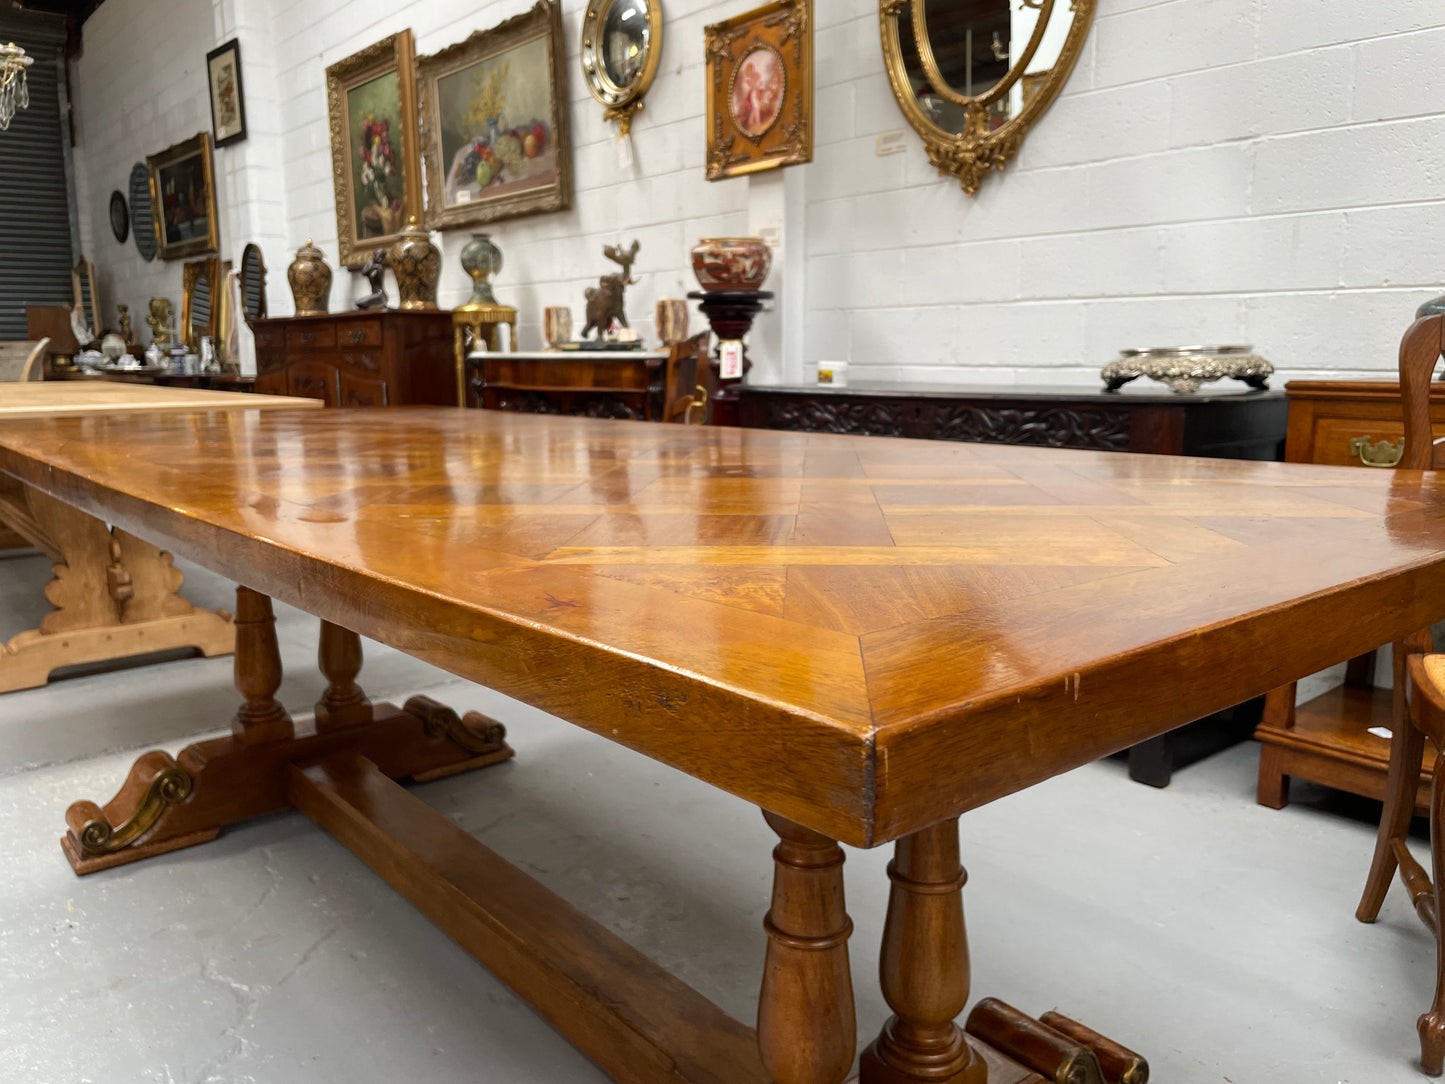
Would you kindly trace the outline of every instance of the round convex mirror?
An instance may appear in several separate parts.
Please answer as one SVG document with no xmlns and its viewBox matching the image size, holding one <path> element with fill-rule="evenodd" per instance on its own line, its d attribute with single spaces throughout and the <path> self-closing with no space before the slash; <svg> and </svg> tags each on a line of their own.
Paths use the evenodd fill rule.
<svg viewBox="0 0 1445 1084">
<path fill-rule="evenodd" d="M 602 19 L 600 52 L 604 76 L 615 86 L 621 89 L 629 87 L 643 70 L 647 55 L 649 29 L 647 20 L 648 0 L 612 0 Z"/>
<path fill-rule="evenodd" d="M 240 286 L 242 307 L 247 321 L 265 318 L 267 314 L 265 291 L 265 267 L 260 248 L 253 243 L 247 245 L 243 251 L 240 270 Z"/>
<path fill-rule="evenodd" d="M 138 250 L 143 259 L 148 262 L 155 258 L 157 249 L 148 170 L 144 164 L 136 163 L 131 170 L 128 187 L 131 232 Z"/>
<path fill-rule="evenodd" d="M 592 95 L 605 107 L 604 118 L 617 121 L 623 135 L 628 132 L 633 115 L 643 107 L 643 100 L 657 72 L 662 42 L 661 0 L 589 0 L 583 27 L 581 59 L 585 80 Z"/>
</svg>

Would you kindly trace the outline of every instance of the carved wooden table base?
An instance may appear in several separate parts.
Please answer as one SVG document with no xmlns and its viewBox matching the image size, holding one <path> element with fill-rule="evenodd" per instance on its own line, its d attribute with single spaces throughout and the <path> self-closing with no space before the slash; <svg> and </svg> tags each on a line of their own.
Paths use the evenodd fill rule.
<svg viewBox="0 0 1445 1084">
<path fill-rule="evenodd" d="M 842 851 L 836 841 L 769 812 L 764 815 L 779 837 L 756 1030 L 748 1028 L 393 782 L 397 778 L 432 779 L 511 758 L 502 726 L 475 713 L 464 718 L 426 697 L 414 697 L 402 708 L 370 703 L 356 682 L 362 663 L 359 636 L 323 621 L 318 665 L 329 682 L 314 715 L 315 734 L 301 735 L 276 699 L 281 669 L 270 599 L 244 587 L 237 589 L 236 685 L 243 697 L 229 736 L 188 746 L 176 759 L 159 750 L 141 756 L 111 803 L 75 802 L 67 812 L 63 850 L 79 875 L 211 840 L 227 824 L 292 805 L 334 835 L 528 1002 L 610 1075 L 627 1084 L 841 1084 L 853 1064 L 857 1033 L 847 944 L 853 928 L 845 908 Z M 964 882 L 955 817 L 899 840 L 889 871 L 892 886 L 880 968 L 885 996 L 894 1013 L 860 1060 L 860 1084 L 1145 1084 L 1148 1068 L 1137 1055 L 1063 1016 L 1041 1023 L 991 998 L 977 1005 L 963 1030 L 954 1022 L 969 1000 L 969 967 L 961 894 Z"/>
<path fill-rule="evenodd" d="M 0 693 L 45 685 L 56 668 L 181 648 L 194 648 L 207 657 L 231 652 L 235 638 L 229 614 L 196 608 L 178 594 L 183 580 L 169 553 L 25 485 L 0 481 L 0 522 L 53 560 L 53 578 L 44 591 L 55 610 L 46 615 L 38 629 L 22 632 L 0 645 Z"/>
</svg>

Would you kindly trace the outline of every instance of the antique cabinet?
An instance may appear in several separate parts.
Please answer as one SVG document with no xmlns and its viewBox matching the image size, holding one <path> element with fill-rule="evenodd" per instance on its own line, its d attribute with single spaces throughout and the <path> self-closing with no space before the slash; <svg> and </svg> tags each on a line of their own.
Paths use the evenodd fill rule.
<svg viewBox="0 0 1445 1084">
<path fill-rule="evenodd" d="M 321 399 L 329 406 L 456 405 L 455 368 L 452 347 L 451 318 L 449 312 L 374 311 L 370 310 L 314 316 L 251 320 L 250 324 L 255 336 L 257 363 L 256 392 Z"/>
<path fill-rule="evenodd" d="M 1278 459 L 1284 434 L 1287 406 L 1281 393 L 1223 386 L 1188 397 L 1146 387 L 1109 393 L 1098 387 L 972 387 L 859 383 L 843 387 L 820 385 L 742 387 L 739 411 L 740 423 L 747 427 L 910 437 L 1244 459 Z"/>
<path fill-rule="evenodd" d="M 465 359 L 466 373 L 466 406 L 535 413 L 572 414 L 635 420 L 652 420 L 660 414 L 667 351 L 579 351 L 512 352 L 496 351 L 473 355 Z"/>
<path fill-rule="evenodd" d="M 1373 653 L 1350 661 L 1344 684 L 1295 707 L 1295 685 L 1286 686 L 1269 694 L 1263 720 L 1255 733 L 1262 746 L 1257 797 L 1260 804 L 1280 809 L 1289 801 L 1289 778 L 1298 777 L 1373 799 L 1383 799 L 1390 743 L 1386 736 L 1392 725 L 1392 689 L 1374 686 L 1375 658 Z M 1287 383 L 1288 413 L 1286 460 L 1373 469 L 1391 469 L 1403 451 L 1403 410 L 1397 380 L 1373 381 L 1298 381 Z M 1436 753 L 1427 743 L 1424 776 L 1417 799 L 1417 813 L 1426 811 Z M 1431 418 L 1438 425 L 1445 423 L 1445 386 L 1435 385 L 1431 395 Z"/>
</svg>

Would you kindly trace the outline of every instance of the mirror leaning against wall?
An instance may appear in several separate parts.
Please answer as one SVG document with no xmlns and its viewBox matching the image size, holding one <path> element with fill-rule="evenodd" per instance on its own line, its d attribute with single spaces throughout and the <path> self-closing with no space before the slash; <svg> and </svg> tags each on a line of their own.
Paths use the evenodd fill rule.
<svg viewBox="0 0 1445 1084">
<path fill-rule="evenodd" d="M 909 124 L 922 136 L 928 156 L 940 173 L 955 176 L 966 193 L 975 194 L 986 175 L 1016 155 L 1025 135 L 1053 102 L 1076 63 L 1093 17 L 1096 0 L 880 0 L 880 30 L 885 63 L 892 90 Z"/>
</svg>

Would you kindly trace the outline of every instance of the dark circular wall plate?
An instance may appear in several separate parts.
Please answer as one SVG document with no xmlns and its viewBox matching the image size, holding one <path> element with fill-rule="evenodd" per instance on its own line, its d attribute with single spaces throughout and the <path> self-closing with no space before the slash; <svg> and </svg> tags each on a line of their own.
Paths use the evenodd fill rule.
<svg viewBox="0 0 1445 1084">
<path fill-rule="evenodd" d="M 130 226 L 129 212 L 124 195 L 117 189 L 111 193 L 109 207 L 110 224 L 117 243 L 124 243 L 129 236 Z"/>
<path fill-rule="evenodd" d="M 136 163 L 132 169 L 129 180 L 129 198 L 132 233 L 137 249 L 144 260 L 148 262 L 155 258 L 157 250 L 155 226 L 152 216 L 151 195 L 148 169 L 143 163 Z"/>
</svg>

